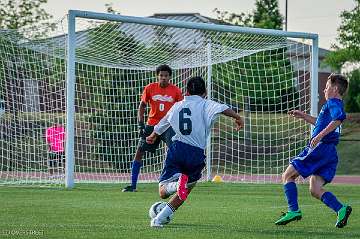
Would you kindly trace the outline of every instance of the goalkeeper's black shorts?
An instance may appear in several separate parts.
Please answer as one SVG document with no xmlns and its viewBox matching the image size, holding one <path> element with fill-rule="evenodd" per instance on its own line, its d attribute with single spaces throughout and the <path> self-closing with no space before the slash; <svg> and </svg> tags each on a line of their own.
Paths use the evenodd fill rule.
<svg viewBox="0 0 360 239">
<path fill-rule="evenodd" d="M 147 152 L 154 153 L 159 146 L 159 145 L 162 140 L 167 146 L 168 147 L 172 144 L 172 140 L 171 140 L 175 133 L 171 127 L 164 132 L 164 133 L 160 135 L 154 143 L 155 144 L 148 144 L 146 141 L 146 137 L 150 135 L 153 132 L 154 126 L 146 125 L 144 130 L 144 134 L 140 139 L 138 144 L 138 148 L 143 152 Z"/>
</svg>

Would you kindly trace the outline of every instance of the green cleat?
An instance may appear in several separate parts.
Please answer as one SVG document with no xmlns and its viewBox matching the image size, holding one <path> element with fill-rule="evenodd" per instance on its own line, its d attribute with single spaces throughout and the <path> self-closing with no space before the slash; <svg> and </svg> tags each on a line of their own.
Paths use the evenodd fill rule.
<svg viewBox="0 0 360 239">
<path fill-rule="evenodd" d="M 343 207 L 338 211 L 337 216 L 337 221 L 335 225 L 338 228 L 342 228 L 347 225 L 347 221 L 352 211 L 352 210 L 351 206 L 347 205 L 343 205 Z"/>
<path fill-rule="evenodd" d="M 297 220 L 301 220 L 302 216 L 302 212 L 299 210 L 297 211 L 288 211 L 287 213 L 283 213 L 281 217 L 274 223 L 277 225 L 285 225 L 292 221 Z"/>
</svg>

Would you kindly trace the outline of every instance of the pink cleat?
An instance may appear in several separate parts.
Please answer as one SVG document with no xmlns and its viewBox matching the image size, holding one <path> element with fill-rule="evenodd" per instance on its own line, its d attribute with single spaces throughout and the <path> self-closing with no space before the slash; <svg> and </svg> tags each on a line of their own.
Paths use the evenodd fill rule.
<svg viewBox="0 0 360 239">
<path fill-rule="evenodd" d="M 189 192 L 189 191 L 186 186 L 186 185 L 188 181 L 188 176 L 184 174 L 180 174 L 182 175 L 179 177 L 178 185 L 177 194 L 182 201 L 185 201 L 187 199 Z"/>
</svg>

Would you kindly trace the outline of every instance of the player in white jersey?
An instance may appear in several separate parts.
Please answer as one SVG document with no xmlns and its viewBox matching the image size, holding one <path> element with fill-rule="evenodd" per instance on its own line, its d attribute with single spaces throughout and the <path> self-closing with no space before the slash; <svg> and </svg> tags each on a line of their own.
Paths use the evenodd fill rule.
<svg viewBox="0 0 360 239">
<path fill-rule="evenodd" d="M 214 121 L 220 113 L 235 119 L 236 129 L 238 130 L 243 127 L 243 121 L 241 117 L 226 105 L 218 103 L 214 101 L 205 99 L 206 93 L 205 81 L 200 77 L 193 77 L 187 81 L 187 94 L 183 100 L 175 103 L 166 115 L 154 128 L 153 134 L 147 137 L 147 142 L 151 144 L 164 132 L 171 126 L 176 133 L 173 139 L 173 144 L 169 147 L 163 170 L 159 180 L 159 194 L 161 198 L 167 198 L 171 195 L 176 192 L 162 210 L 151 222 L 151 227 L 162 227 L 167 221 L 166 219 L 170 216 L 181 206 L 196 183 L 201 177 L 201 172 L 205 165 L 205 156 L 204 152 L 209 134 Z"/>
</svg>

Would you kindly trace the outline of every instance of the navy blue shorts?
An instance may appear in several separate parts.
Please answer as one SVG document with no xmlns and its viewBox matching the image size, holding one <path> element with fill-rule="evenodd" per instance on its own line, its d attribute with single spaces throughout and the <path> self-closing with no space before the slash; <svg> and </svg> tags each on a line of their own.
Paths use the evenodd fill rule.
<svg viewBox="0 0 360 239">
<path fill-rule="evenodd" d="M 205 158 L 204 150 L 200 148 L 178 141 L 174 141 L 169 148 L 167 152 L 167 156 L 165 161 L 163 170 L 160 177 L 159 182 L 161 182 L 170 179 L 174 174 L 181 173 L 188 175 L 189 178 L 188 183 L 197 182 L 201 177 L 201 173 L 205 165 Z"/>
<path fill-rule="evenodd" d="M 320 143 L 319 145 L 312 149 L 308 146 L 296 157 L 290 161 L 290 162 L 301 176 L 305 178 L 311 175 L 319 175 L 324 179 L 326 183 L 330 183 L 336 174 L 336 170 L 338 162 L 338 158 L 336 150 L 336 146 L 334 144 L 330 144 Z"/>
</svg>

